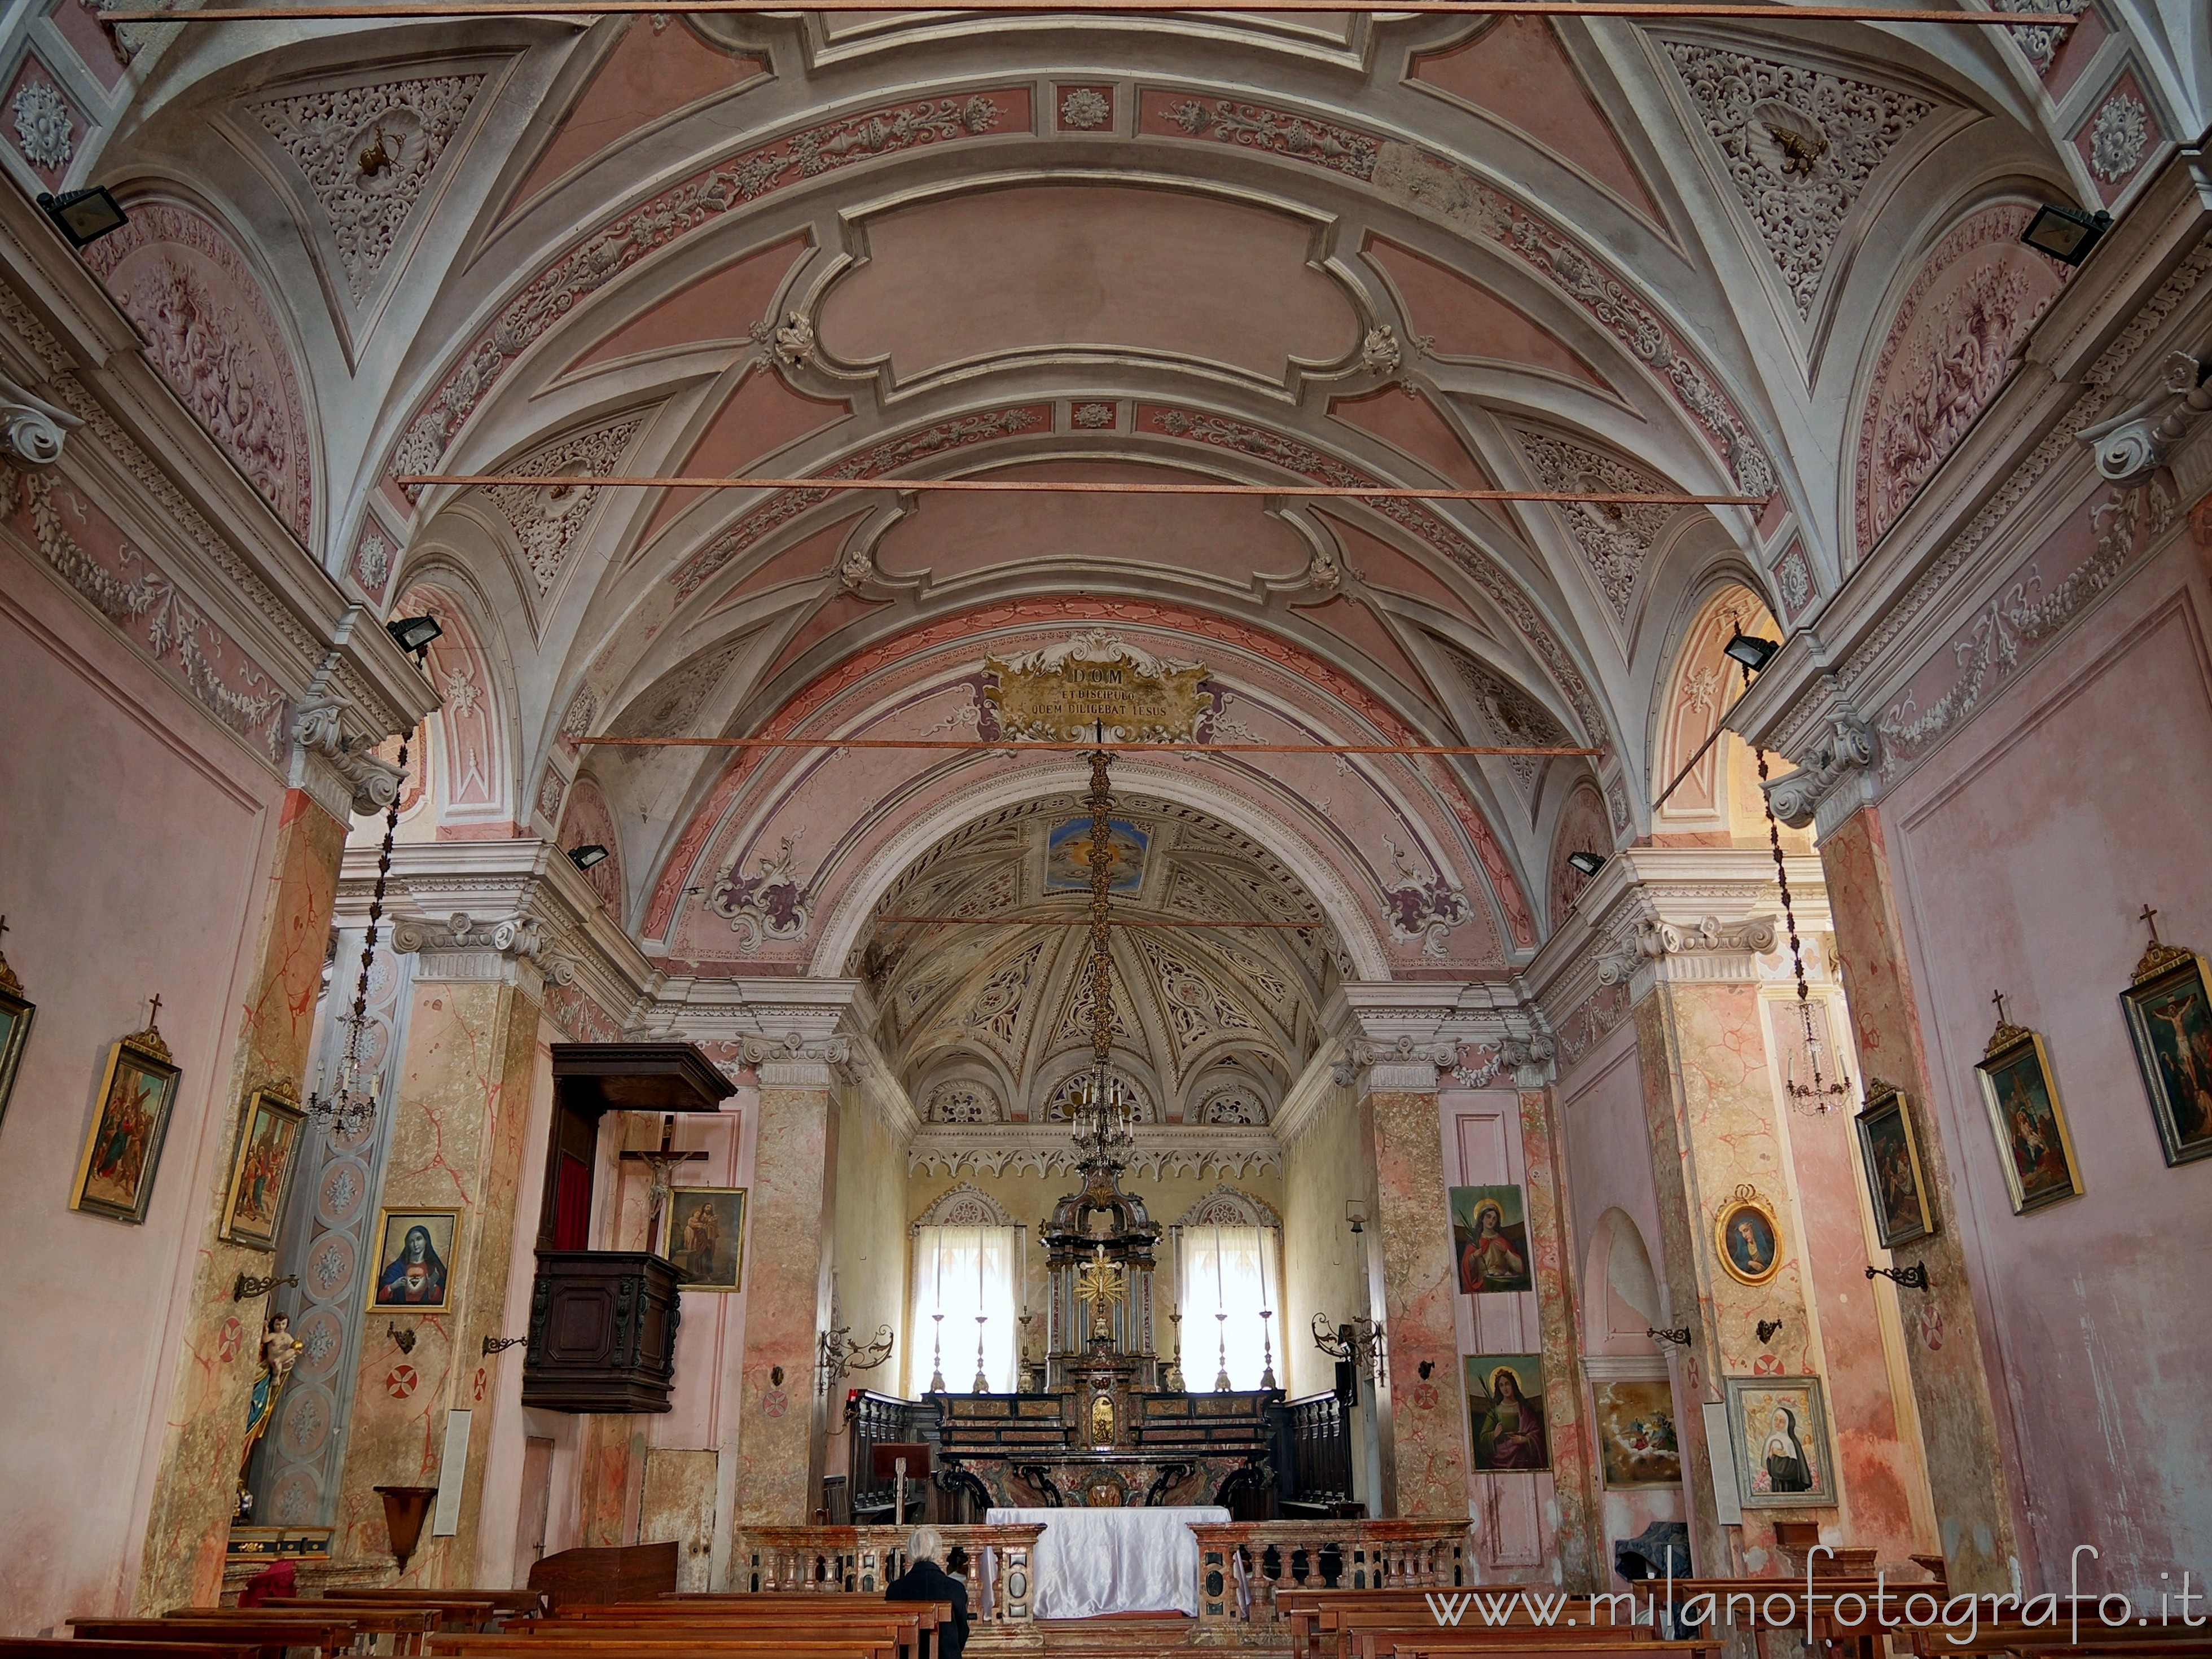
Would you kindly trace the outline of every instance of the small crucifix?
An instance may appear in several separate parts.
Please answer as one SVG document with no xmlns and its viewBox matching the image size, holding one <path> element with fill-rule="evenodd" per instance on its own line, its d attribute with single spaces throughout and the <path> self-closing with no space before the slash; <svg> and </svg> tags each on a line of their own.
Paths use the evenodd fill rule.
<svg viewBox="0 0 2212 1659">
<path fill-rule="evenodd" d="M 1994 992 L 1992 1000 L 1997 1009 L 1998 1021 L 2001 1025 L 2008 1023 L 2008 1018 L 2005 1007 L 2005 1000 L 2001 991 Z"/>
<path fill-rule="evenodd" d="M 149 999 L 150 1007 L 149 1030 L 155 1029 L 158 1027 L 158 1015 L 162 999 L 156 994 Z"/>
<path fill-rule="evenodd" d="M 2156 909 L 2146 904 L 2137 918 L 2145 921 L 2149 929 L 2152 945 L 2160 944 L 2155 924 Z M 4 927 L 4 918 L 0 918 L 0 927 Z"/>
</svg>

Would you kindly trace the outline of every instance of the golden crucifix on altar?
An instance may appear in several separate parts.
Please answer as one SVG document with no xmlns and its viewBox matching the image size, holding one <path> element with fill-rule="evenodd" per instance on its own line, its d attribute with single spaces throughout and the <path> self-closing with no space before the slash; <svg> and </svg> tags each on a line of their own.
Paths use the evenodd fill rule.
<svg viewBox="0 0 2212 1659">
<path fill-rule="evenodd" d="M 1092 1306 L 1091 1337 L 1094 1341 L 1110 1341 L 1113 1334 L 1108 1309 L 1123 1302 L 1126 1293 L 1126 1278 L 1123 1267 L 1105 1259 L 1103 1245 L 1095 1246 L 1094 1261 L 1082 1267 L 1077 1280 L 1078 1298 L 1089 1301 Z"/>
</svg>

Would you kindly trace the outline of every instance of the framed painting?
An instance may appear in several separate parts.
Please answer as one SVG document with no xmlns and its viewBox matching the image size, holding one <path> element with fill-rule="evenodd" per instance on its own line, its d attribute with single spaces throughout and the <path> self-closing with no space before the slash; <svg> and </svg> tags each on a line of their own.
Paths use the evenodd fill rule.
<svg viewBox="0 0 2212 1659">
<path fill-rule="evenodd" d="M 741 1289 L 747 1188 L 693 1187 L 670 1188 L 664 1206 L 660 1253 L 684 1274 L 683 1290 L 732 1292 Z"/>
<path fill-rule="evenodd" d="M 1532 1259 L 1528 1242 L 1524 1194 L 1518 1185 L 1453 1187 L 1449 1192 L 1460 1291 L 1469 1294 L 1530 1291 L 1534 1289 Z"/>
<path fill-rule="evenodd" d="M 2163 944 L 2154 938 L 2121 1000 L 2166 1164 L 2171 1167 L 2212 1155 L 2212 993 L 2205 960 L 2194 952 Z M 3 1104 L 6 1072 L 0 1068 L 0 1104 Z"/>
<path fill-rule="evenodd" d="M 1936 1229 L 1904 1094 L 1895 1086 L 1869 1079 L 1866 1103 L 1855 1120 L 1880 1245 L 1891 1249 L 1931 1235 Z"/>
<path fill-rule="evenodd" d="M 1548 1438 L 1543 1413 L 1542 1358 L 1537 1354 L 1468 1357 L 1464 1364 L 1476 1469 L 1484 1472 L 1542 1471 L 1549 1468 Z"/>
<path fill-rule="evenodd" d="M 247 1101 L 232 1163 L 220 1233 L 225 1240 L 264 1251 L 273 1250 L 305 1117 L 291 1094 L 264 1089 L 255 1091 Z"/>
<path fill-rule="evenodd" d="M 2084 1189 L 2040 1034 L 2010 1024 L 2002 1015 L 1978 1070 L 2014 1213 L 2023 1214 L 2079 1194 Z"/>
<path fill-rule="evenodd" d="M 147 1213 L 180 1073 L 156 1029 L 152 1028 L 120 1040 L 112 1047 L 70 1202 L 70 1208 L 142 1224 Z"/>
<path fill-rule="evenodd" d="M 1764 1285 L 1778 1273 L 1783 1257 L 1780 1224 L 1774 1208 L 1751 1185 L 1742 1184 L 1719 1206 L 1715 1221 L 1715 1248 L 1718 1261 L 1729 1276 L 1747 1285 Z"/>
<path fill-rule="evenodd" d="M 370 1278 L 369 1310 L 404 1310 L 423 1314 L 445 1312 L 450 1308 L 453 1291 L 451 1277 L 461 1210 L 449 1208 L 386 1208 L 380 1211 L 374 1235 L 374 1271 Z"/>
<path fill-rule="evenodd" d="M 1723 1379 L 1741 1504 L 1745 1510 L 1833 1506 L 1838 1502 L 1828 1448 L 1822 1386 L 1818 1377 L 1778 1378 L 1729 1376 Z"/>
<path fill-rule="evenodd" d="M 1611 1379 L 1593 1381 L 1593 1396 L 1604 1487 L 1608 1490 L 1680 1486 L 1682 1476 L 1671 1383 L 1665 1380 Z"/>
<path fill-rule="evenodd" d="M 0 1120 L 4 1120 L 6 1109 L 35 1011 L 35 1006 L 23 997 L 21 982 L 7 963 L 4 956 L 0 956 Z"/>
</svg>

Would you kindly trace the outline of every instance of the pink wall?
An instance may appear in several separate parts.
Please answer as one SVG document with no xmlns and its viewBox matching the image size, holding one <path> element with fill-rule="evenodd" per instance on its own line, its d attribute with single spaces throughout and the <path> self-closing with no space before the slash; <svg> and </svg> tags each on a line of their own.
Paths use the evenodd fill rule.
<svg viewBox="0 0 2212 1659">
<path fill-rule="evenodd" d="M 2212 684 L 2204 637 L 2212 605 L 2202 556 L 2184 533 L 2022 674 L 1883 803 L 1934 1081 L 1931 1118 L 1944 1138 L 2014 1496 L 2028 1583 L 2066 1588 L 2071 1547 L 2092 1543 L 2104 1553 L 2083 1578 L 2139 1594 L 2178 1585 L 2185 1566 L 2202 1577 L 2212 1542 L 2212 1423 L 2202 1409 L 2203 1378 L 2212 1367 L 2212 1330 L 2196 1316 L 2211 1254 L 2212 1164 L 2166 1167 L 2117 1000 L 2148 939 L 2136 914 L 2148 902 L 2166 939 L 2206 951 L 2212 941 Z M 1992 988 L 2004 989 L 2012 1021 L 2043 1033 L 2087 1191 L 2025 1217 L 2012 1215 L 1974 1068 L 1993 1026 Z"/>
<path fill-rule="evenodd" d="M 129 653 L 108 626 L 8 545 L 0 544 L 0 706 L 9 716 L 0 767 L 0 910 L 9 920 L 2 947 L 39 1010 L 0 1133 L 0 1252 L 13 1267 L 0 1355 L 0 1632 L 34 1634 L 75 1613 L 128 1611 L 176 1371 L 187 1292 L 230 1114 L 232 1073 L 284 794 L 282 781 L 167 678 Z M 146 1024 L 146 997 L 161 995 L 160 1026 L 183 1071 L 145 1224 L 137 1226 L 67 1208 L 111 1043 Z M 222 1335 L 250 1346 L 258 1332 L 239 1324 Z M 210 1367 L 233 1356 L 195 1356 Z"/>
</svg>

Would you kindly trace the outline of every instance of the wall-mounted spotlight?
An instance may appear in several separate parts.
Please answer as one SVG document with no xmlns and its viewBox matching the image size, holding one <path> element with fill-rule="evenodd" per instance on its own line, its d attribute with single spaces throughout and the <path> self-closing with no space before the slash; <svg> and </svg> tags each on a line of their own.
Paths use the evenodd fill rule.
<svg viewBox="0 0 2212 1659">
<path fill-rule="evenodd" d="M 2049 203 L 2042 205 L 2021 237 L 2022 243 L 2070 266 L 2080 265 L 2112 223 L 2111 215 L 2100 210 L 2091 215 Z"/>
<path fill-rule="evenodd" d="M 1738 631 L 1723 647 L 1723 653 L 1753 673 L 1762 672 L 1780 648 L 1779 643 Z"/>
<path fill-rule="evenodd" d="M 397 619 L 386 623 L 386 629 L 402 649 L 420 658 L 433 642 L 442 636 L 442 628 L 434 617 L 425 616 Z"/>
<path fill-rule="evenodd" d="M 95 186 L 58 195 L 40 192 L 36 200 L 74 247 L 81 248 L 124 227 L 129 217 L 105 186 Z"/>
<path fill-rule="evenodd" d="M 1577 850 L 1570 853 L 1566 860 L 1572 868 L 1586 877 L 1595 877 L 1606 863 L 1606 856 L 1590 851 Z"/>
<path fill-rule="evenodd" d="M 587 843 L 568 849 L 567 855 L 580 871 L 588 871 L 603 862 L 610 856 L 609 851 L 605 846 L 595 843 Z"/>
</svg>

